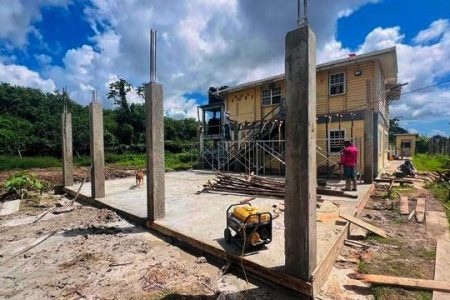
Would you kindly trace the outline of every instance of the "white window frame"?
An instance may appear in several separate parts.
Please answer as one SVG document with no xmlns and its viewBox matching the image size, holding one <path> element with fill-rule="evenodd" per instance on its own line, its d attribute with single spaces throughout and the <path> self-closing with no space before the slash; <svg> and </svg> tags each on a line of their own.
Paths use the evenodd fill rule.
<svg viewBox="0 0 450 300">
<path fill-rule="evenodd" d="M 261 106 L 265 107 L 268 106 L 279 104 L 281 101 L 282 95 L 282 91 L 281 86 L 275 86 L 271 88 L 263 88 L 261 91 Z M 274 97 L 280 97 L 280 101 L 276 103 L 273 102 Z M 279 90 L 279 93 L 274 94 L 274 90 Z M 265 92 L 268 92 L 269 94 L 265 96 L 264 95 Z M 270 100 L 267 102 L 265 104 L 265 100 Z"/>
<path fill-rule="evenodd" d="M 346 93 L 346 73 L 344 72 L 338 72 L 330 74 L 329 73 L 328 84 L 328 88 L 329 96 L 335 96 L 342 95 Z M 331 80 L 332 76 L 338 75 L 341 74 L 343 75 L 343 82 L 341 83 L 331 83 Z M 343 92 L 341 93 L 332 94 L 331 92 L 331 88 L 334 87 L 339 86 L 342 84 L 343 86 Z"/>
<path fill-rule="evenodd" d="M 343 137 L 339 138 L 333 138 L 333 140 L 337 140 L 338 143 L 340 139 L 341 141 L 342 149 L 336 152 L 336 151 L 331 152 L 332 145 L 331 147 L 332 142 L 331 133 L 334 132 L 339 132 L 339 131 L 338 127 L 337 129 L 329 129 L 328 137 L 328 151 L 330 154 L 331 155 L 340 155 L 344 145 L 344 142 L 346 139 L 347 134 L 345 129 L 340 128 L 342 129 L 340 131 L 344 133 Z"/>
</svg>

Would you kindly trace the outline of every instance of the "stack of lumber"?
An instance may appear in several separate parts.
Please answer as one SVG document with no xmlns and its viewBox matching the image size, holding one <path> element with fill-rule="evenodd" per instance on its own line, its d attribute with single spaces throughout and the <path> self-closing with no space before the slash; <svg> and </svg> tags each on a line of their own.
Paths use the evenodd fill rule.
<svg viewBox="0 0 450 300">
<path fill-rule="evenodd" d="M 219 173 L 214 180 L 209 180 L 207 184 L 204 185 L 202 192 L 215 192 L 251 195 L 265 196 L 279 198 L 284 198 L 285 192 L 285 183 L 283 179 L 279 179 L 269 178 L 252 175 L 239 176 L 223 174 Z M 317 188 L 317 194 L 342 197 L 357 198 L 356 195 L 349 194 L 342 191 Z"/>
</svg>

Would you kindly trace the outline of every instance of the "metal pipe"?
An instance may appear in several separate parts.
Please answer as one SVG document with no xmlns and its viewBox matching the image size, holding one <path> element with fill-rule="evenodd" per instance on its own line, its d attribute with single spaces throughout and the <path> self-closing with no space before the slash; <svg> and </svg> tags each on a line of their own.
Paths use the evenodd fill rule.
<svg viewBox="0 0 450 300">
<path fill-rule="evenodd" d="M 152 29 L 150 31 L 150 82 L 156 82 L 156 49 L 157 31 Z"/>
</svg>

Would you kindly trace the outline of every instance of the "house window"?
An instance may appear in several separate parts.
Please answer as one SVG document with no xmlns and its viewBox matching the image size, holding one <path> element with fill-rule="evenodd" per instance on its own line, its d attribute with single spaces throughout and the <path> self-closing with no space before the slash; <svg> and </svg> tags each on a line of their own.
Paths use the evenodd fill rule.
<svg viewBox="0 0 450 300">
<path fill-rule="evenodd" d="M 329 152 L 332 153 L 340 153 L 343 148 L 344 143 L 345 139 L 345 130 L 340 130 L 340 132 L 337 128 L 337 130 L 330 130 L 329 135 Z"/>
<path fill-rule="evenodd" d="M 345 75 L 342 71 L 341 73 L 330 74 L 329 79 L 329 95 L 337 95 L 344 94 L 345 92 Z"/>
<path fill-rule="evenodd" d="M 281 95 L 281 87 L 277 86 L 277 87 L 270 88 L 266 88 L 262 90 L 261 95 L 262 102 L 262 106 L 267 106 L 271 105 L 278 104 L 281 102 L 282 93 Z"/>
</svg>

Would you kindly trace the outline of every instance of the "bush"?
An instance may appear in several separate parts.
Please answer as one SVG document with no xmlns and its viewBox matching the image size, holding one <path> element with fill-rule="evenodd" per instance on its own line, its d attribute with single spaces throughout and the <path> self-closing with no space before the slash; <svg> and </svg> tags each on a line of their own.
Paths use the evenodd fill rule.
<svg viewBox="0 0 450 300">
<path fill-rule="evenodd" d="M 419 154 L 418 154 L 414 156 L 412 161 L 414 165 L 418 171 L 442 171 L 450 168 L 450 156 L 442 155 Z"/>
<path fill-rule="evenodd" d="M 61 167 L 61 163 L 59 159 L 52 157 L 46 156 L 24 157 L 22 158 L 18 156 L 0 156 L 0 171 L 9 170 L 23 170 L 35 168 Z"/>
<path fill-rule="evenodd" d="M 10 177 L 5 181 L 4 187 L 8 194 L 14 194 L 23 198 L 27 191 L 35 190 L 42 191 L 44 186 L 37 178 L 35 174 L 29 174 L 25 172 L 21 172 Z"/>
</svg>

